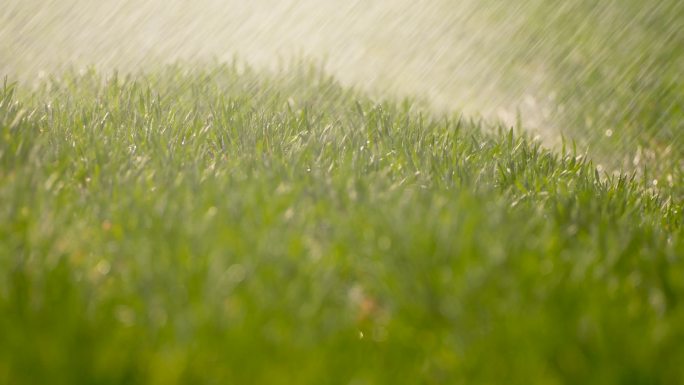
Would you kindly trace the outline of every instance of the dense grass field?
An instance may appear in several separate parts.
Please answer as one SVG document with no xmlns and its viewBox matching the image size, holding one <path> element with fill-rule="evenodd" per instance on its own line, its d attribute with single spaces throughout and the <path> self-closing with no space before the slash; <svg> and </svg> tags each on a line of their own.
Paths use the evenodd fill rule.
<svg viewBox="0 0 684 385">
<path fill-rule="evenodd" d="M 236 55 L 252 65 L 272 69 L 296 56 L 322 64 L 328 72 L 345 85 L 359 86 L 374 97 L 423 97 L 437 111 L 462 111 L 469 117 L 478 115 L 514 124 L 519 111 L 525 130 L 541 136 L 547 146 L 559 146 L 561 135 L 578 143 L 604 170 L 642 171 L 647 166 L 651 180 L 658 179 L 658 187 L 671 184 L 667 179 L 681 180 L 684 167 L 684 77 L 684 0 L 660 0 L 653 4 L 639 0 L 457 0 L 368 0 L 364 2 L 331 0 L 143 0 L 4 0 L 5 12 L 0 12 L 0 79 L 5 76 L 32 84 L 40 74 L 58 74 L 66 68 L 96 66 L 106 75 L 114 69 L 124 72 L 153 71 L 156 65 L 180 60 L 201 61 L 216 59 L 230 62 Z"/>
<path fill-rule="evenodd" d="M 538 72 L 545 72 L 547 79 L 538 86 L 544 90 L 541 94 L 552 95 L 547 105 L 549 119 L 543 124 L 557 126 L 568 136 L 590 149 L 591 157 L 608 169 L 627 170 L 649 169 L 651 177 L 666 185 L 668 179 L 683 180 L 684 156 L 684 53 L 684 1 L 666 0 L 651 5 L 639 0 L 610 0 L 599 2 L 588 0 L 528 0 L 500 6 L 499 15 L 503 21 L 514 7 L 518 7 L 521 22 L 504 42 L 513 48 L 501 51 L 510 75 L 503 77 L 515 84 L 526 84 Z M 484 8 L 496 6 L 497 1 L 485 1 Z M 533 104 L 532 111 L 541 107 Z"/>
<path fill-rule="evenodd" d="M 574 0 L 374 0 L 344 3 L 333 0 L 194 0 L 7 0 L 0 15 L 0 384 L 607 384 L 664 385 L 684 383 L 684 1 Z"/>
<path fill-rule="evenodd" d="M 684 379 L 684 237 L 682 200 L 675 187 L 659 189 L 642 173 L 605 174 L 569 141 L 557 150 L 547 150 L 520 129 L 481 123 L 458 116 L 439 116 L 405 100 L 375 101 L 308 66 L 277 75 L 238 66 L 216 64 L 202 68 L 178 64 L 137 76 L 90 72 L 45 78 L 36 87 L 5 82 L 0 98 L 0 384 L 221 384 L 234 383 L 293 384 L 457 383 L 466 384 L 676 384 Z"/>
</svg>

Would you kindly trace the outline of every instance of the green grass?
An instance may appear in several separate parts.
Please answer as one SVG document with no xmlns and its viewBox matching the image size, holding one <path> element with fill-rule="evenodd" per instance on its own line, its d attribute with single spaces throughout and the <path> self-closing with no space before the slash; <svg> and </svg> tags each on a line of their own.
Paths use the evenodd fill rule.
<svg viewBox="0 0 684 385">
<path fill-rule="evenodd" d="M 486 1 L 480 6 L 484 9 L 495 9 L 501 23 L 514 16 L 520 18 L 519 25 L 502 38 L 499 59 L 506 74 L 501 78 L 516 87 L 529 83 L 535 72 L 542 72 L 548 79 L 540 86 L 542 94 L 555 95 L 548 103 L 550 122 L 583 146 L 589 146 L 592 157 L 608 168 L 643 172 L 664 185 L 676 188 L 681 197 L 684 191 L 672 181 L 684 181 L 684 79 L 681 72 L 684 64 L 684 1 L 666 0 L 651 5 L 639 0 L 610 0 L 599 2 L 588 0 L 565 1 L 561 0 L 529 0 L 502 4 L 496 1 Z"/>
<path fill-rule="evenodd" d="M 550 152 L 520 133 L 449 116 L 441 117 L 422 111 L 407 101 L 378 103 L 309 67 L 276 76 L 225 65 L 189 70 L 181 64 L 144 75 L 104 77 L 93 72 L 44 80 L 37 89 L 6 83 L 0 99 L 0 384 L 330 383 L 597 384 L 673 384 L 684 378 L 684 260 L 683 204 L 675 196 L 659 193 L 639 177 L 603 175 L 569 144 L 562 151 Z"/>
</svg>

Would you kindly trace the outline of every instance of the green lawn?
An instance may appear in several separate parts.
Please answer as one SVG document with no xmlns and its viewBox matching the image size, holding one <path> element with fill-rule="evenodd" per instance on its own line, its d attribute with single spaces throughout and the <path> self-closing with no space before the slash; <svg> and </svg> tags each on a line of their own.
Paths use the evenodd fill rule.
<svg viewBox="0 0 684 385">
<path fill-rule="evenodd" d="M 571 143 L 551 152 L 518 131 L 432 113 L 405 101 L 376 102 L 307 66 L 277 76 L 219 64 L 202 68 L 179 65 L 141 75 L 115 76 L 91 72 L 46 79 L 37 88 L 7 83 L 0 93 L 0 383 L 7 384 L 300 384 L 441 384 L 674 384 L 684 378 L 684 238 L 682 202 L 675 193 L 655 190 L 649 178 L 601 174 Z"/>
<path fill-rule="evenodd" d="M 508 60 L 508 71 L 512 73 L 528 67 L 547 72 L 548 79 L 542 87 L 549 94 L 553 94 L 549 114 L 566 135 L 589 147 L 593 157 L 608 168 L 643 171 L 662 185 L 681 185 L 684 178 L 684 93 L 684 1 L 665 0 L 650 4 L 637 0 L 607 0 L 599 2 L 591 0 L 527 0 L 499 6 L 502 19 L 517 6 L 523 22 L 503 42 L 513 48 L 501 51 L 502 60 Z M 534 74 L 524 73 L 524 77 L 514 77 L 516 83 L 524 84 Z M 496 0 L 485 0 L 484 8 L 495 6 Z M 684 196 L 684 188 L 677 186 L 679 196 Z"/>
</svg>

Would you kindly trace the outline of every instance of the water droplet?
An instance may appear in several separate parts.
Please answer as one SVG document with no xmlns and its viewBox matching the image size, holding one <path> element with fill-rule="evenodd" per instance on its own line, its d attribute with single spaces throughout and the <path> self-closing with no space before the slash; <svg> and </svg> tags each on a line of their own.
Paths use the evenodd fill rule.
<svg viewBox="0 0 684 385">
<path fill-rule="evenodd" d="M 110 272 L 111 266 L 109 262 L 105 260 L 100 260 L 102 261 L 99 261 L 95 268 L 98 273 L 102 275 L 106 275 Z"/>
</svg>

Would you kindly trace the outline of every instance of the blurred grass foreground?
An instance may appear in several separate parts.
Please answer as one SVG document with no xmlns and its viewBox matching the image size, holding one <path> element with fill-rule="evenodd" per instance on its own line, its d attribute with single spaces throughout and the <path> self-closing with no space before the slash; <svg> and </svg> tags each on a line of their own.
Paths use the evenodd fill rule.
<svg viewBox="0 0 684 385">
<path fill-rule="evenodd" d="M 684 2 L 665 0 L 652 5 L 634 1 L 460 1 L 337 2 L 327 1 L 181 2 L 10 0 L 0 17 L 0 71 L 8 76 L 0 89 L 0 384 L 223 384 L 227 383 L 434 384 L 679 384 L 684 378 L 683 105 Z"/>
</svg>

